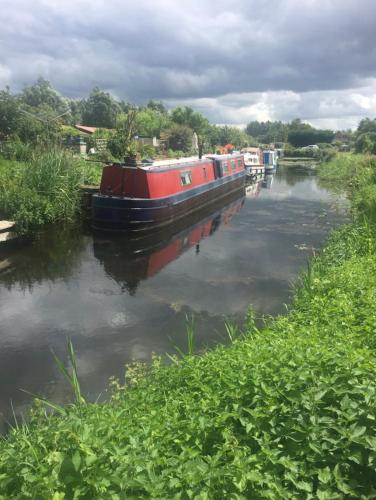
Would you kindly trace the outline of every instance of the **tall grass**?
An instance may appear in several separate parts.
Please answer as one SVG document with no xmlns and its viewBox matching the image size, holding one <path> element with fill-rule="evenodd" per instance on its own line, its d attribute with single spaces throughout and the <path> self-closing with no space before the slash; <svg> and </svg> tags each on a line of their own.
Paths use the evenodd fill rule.
<svg viewBox="0 0 376 500">
<path fill-rule="evenodd" d="M 328 162 L 320 165 L 319 172 L 320 179 L 324 181 L 332 181 L 337 183 L 343 188 L 347 190 L 349 196 L 352 200 L 352 205 L 358 216 L 364 217 L 368 220 L 376 222 L 376 157 L 372 155 L 345 153 L 339 153 L 335 158 Z"/>
<path fill-rule="evenodd" d="M 43 224 L 66 220 L 72 220 L 78 213 L 80 206 L 80 196 L 79 185 L 87 181 L 91 181 L 93 177 L 93 167 L 85 165 L 82 161 L 75 158 L 67 151 L 57 148 L 34 150 L 26 163 L 21 163 L 4 160 L 0 162 L 0 216 L 16 220 L 19 231 L 24 232 Z"/>
</svg>

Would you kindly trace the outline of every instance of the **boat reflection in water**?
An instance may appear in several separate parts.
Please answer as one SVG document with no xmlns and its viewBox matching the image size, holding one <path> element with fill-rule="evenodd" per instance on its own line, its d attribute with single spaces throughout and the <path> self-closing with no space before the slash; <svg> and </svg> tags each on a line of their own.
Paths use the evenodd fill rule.
<svg viewBox="0 0 376 500">
<path fill-rule="evenodd" d="M 262 187 L 267 189 L 271 189 L 273 182 L 274 178 L 274 174 L 266 174 L 262 183 Z"/>
<path fill-rule="evenodd" d="M 234 215 L 240 211 L 244 203 L 245 192 L 244 186 L 214 204 L 159 231 L 139 236 L 131 234 L 126 235 L 116 234 L 109 236 L 105 234 L 94 234 L 94 254 L 104 267 L 106 273 L 119 283 L 124 291 L 128 291 L 130 295 L 134 295 L 140 281 L 150 278 L 190 248 L 196 247 L 196 252 L 200 252 L 200 241 L 216 232 L 220 225 L 225 225 L 229 223 Z"/>
<path fill-rule="evenodd" d="M 247 198 L 256 198 L 259 196 L 261 189 L 261 185 L 263 181 L 262 179 L 258 179 L 256 182 L 248 183 L 246 183 L 245 188 L 245 194 Z"/>
</svg>

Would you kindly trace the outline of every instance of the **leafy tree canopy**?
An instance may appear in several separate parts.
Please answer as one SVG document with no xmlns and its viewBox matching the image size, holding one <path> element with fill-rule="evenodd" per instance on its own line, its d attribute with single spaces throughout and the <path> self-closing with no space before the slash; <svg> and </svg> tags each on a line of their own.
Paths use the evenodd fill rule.
<svg viewBox="0 0 376 500">
<path fill-rule="evenodd" d="M 174 122 L 168 131 L 169 141 L 169 148 L 174 149 L 172 150 L 178 151 L 189 152 L 192 148 L 193 135 L 193 131 L 189 126 L 175 123 Z"/>
<path fill-rule="evenodd" d="M 189 127 L 195 132 L 199 135 L 207 133 L 210 125 L 208 120 L 200 113 L 187 106 L 182 107 L 177 107 L 171 111 L 171 118 L 173 122 L 180 125 L 184 125 Z"/>
<path fill-rule="evenodd" d="M 119 112 L 120 114 L 121 109 L 119 105 L 109 93 L 102 91 L 97 87 L 92 90 L 88 99 L 84 101 L 83 106 L 82 119 L 84 124 L 88 126 L 107 128 L 114 128 L 116 125 L 116 117 Z"/>
<path fill-rule="evenodd" d="M 269 121 L 265 122 L 251 121 L 246 127 L 246 131 L 249 135 L 258 139 L 262 143 L 266 143 L 287 142 L 288 129 L 288 125 L 283 123 L 280 121 Z"/>
<path fill-rule="evenodd" d="M 155 136 L 159 137 L 161 130 L 167 128 L 170 124 L 169 118 L 166 114 L 162 113 L 157 109 L 147 107 L 137 113 L 136 120 L 136 130 L 138 135 L 151 137 Z"/>
<path fill-rule="evenodd" d="M 358 126 L 357 131 L 359 134 L 361 133 L 376 132 L 376 119 L 375 119 L 366 118 L 361 120 Z"/>
<path fill-rule="evenodd" d="M 21 102 L 33 108 L 38 108 L 47 107 L 46 109 L 52 110 L 55 115 L 58 114 L 63 113 L 68 110 L 68 101 L 52 87 L 51 83 L 40 76 L 34 85 L 25 87 L 20 96 Z"/>
<path fill-rule="evenodd" d="M 5 137 L 12 134 L 16 133 L 21 116 L 19 105 L 19 100 L 10 93 L 9 88 L 5 90 L 0 91 L 0 137 Z"/>
<path fill-rule="evenodd" d="M 159 101 L 149 100 L 149 101 L 146 106 L 147 109 L 150 109 L 166 115 L 168 113 L 167 109 L 161 101 Z"/>
</svg>

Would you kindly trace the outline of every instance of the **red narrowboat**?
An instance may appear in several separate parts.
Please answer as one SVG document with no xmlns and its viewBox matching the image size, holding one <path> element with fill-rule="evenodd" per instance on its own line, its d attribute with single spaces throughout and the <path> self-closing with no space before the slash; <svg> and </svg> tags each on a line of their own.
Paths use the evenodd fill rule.
<svg viewBox="0 0 376 500">
<path fill-rule="evenodd" d="M 123 164 L 110 164 L 104 167 L 99 193 L 93 196 L 92 214 L 93 228 L 111 231 L 140 231 L 158 228 L 183 217 L 221 198 L 238 189 L 243 185 L 245 176 L 244 159 L 240 153 L 230 155 L 210 155 L 201 159 L 190 158 L 165 162 L 155 162 L 150 165 L 130 161 Z"/>
</svg>

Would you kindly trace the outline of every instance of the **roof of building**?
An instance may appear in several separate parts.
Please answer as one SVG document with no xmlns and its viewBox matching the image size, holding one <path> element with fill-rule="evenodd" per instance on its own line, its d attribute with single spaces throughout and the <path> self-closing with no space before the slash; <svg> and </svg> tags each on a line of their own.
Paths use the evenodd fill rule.
<svg viewBox="0 0 376 500">
<path fill-rule="evenodd" d="M 82 132 L 89 134 L 93 134 L 97 129 L 97 127 L 93 127 L 76 124 L 75 127 L 76 128 Z"/>
</svg>

